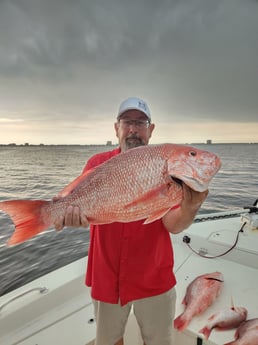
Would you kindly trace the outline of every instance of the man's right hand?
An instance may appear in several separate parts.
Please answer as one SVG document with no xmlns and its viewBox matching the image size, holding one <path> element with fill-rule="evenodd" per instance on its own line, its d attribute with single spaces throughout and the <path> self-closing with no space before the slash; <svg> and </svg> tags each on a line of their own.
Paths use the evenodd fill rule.
<svg viewBox="0 0 258 345">
<path fill-rule="evenodd" d="M 76 227 L 88 227 L 89 225 L 88 221 L 85 215 L 80 212 L 80 208 L 77 206 L 73 206 L 69 205 L 64 216 L 61 216 L 55 220 L 54 225 L 56 230 L 58 231 L 62 230 L 65 226 Z"/>
</svg>

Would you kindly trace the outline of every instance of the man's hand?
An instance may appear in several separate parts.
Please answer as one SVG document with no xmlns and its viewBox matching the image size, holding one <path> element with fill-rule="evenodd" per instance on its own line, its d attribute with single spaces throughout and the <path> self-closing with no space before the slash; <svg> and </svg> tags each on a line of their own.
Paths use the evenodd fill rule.
<svg viewBox="0 0 258 345">
<path fill-rule="evenodd" d="M 89 225 L 88 221 L 85 215 L 80 212 L 80 208 L 77 206 L 68 206 L 64 217 L 62 216 L 56 219 L 54 223 L 55 229 L 58 231 L 62 230 L 65 226 L 76 227 L 88 227 Z"/>
<path fill-rule="evenodd" d="M 185 212 L 192 210 L 197 212 L 204 201 L 208 195 L 208 190 L 207 190 L 203 192 L 197 192 L 188 187 L 187 185 L 183 184 L 183 199 L 181 205 L 182 210 Z"/>
<path fill-rule="evenodd" d="M 183 199 L 179 208 L 173 209 L 169 212 L 162 218 L 164 226 L 168 229 L 167 230 L 173 233 L 178 233 L 182 231 L 192 224 L 193 220 L 199 209 L 202 204 L 208 195 L 208 190 L 201 192 L 197 192 L 189 188 L 187 185 L 183 184 Z"/>
</svg>

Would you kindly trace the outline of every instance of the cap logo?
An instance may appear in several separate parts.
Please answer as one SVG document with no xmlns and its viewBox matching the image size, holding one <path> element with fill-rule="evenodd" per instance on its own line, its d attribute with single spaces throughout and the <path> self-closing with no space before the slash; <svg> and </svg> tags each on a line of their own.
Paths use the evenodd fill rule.
<svg viewBox="0 0 258 345">
<path fill-rule="evenodd" d="M 122 102 L 119 108 L 117 118 L 118 118 L 125 112 L 129 110 L 138 110 L 143 112 L 148 118 L 150 121 L 151 117 L 150 112 L 148 106 L 146 102 L 142 100 L 135 97 L 131 97 Z"/>
<path fill-rule="evenodd" d="M 147 112 L 146 104 L 143 102 L 139 101 L 138 103 L 138 107 L 142 109 L 146 112 Z"/>
</svg>

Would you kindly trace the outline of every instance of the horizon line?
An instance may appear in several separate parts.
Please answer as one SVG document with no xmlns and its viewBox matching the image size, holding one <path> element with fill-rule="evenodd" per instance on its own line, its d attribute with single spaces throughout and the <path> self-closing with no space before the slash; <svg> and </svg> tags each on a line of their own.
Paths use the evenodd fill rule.
<svg viewBox="0 0 258 345">
<path fill-rule="evenodd" d="M 46 144 L 42 143 L 38 144 L 31 144 L 27 143 L 21 144 L 14 143 L 4 144 L 0 144 L 1 147 L 18 147 L 22 146 L 23 147 L 38 146 L 42 147 L 43 146 L 118 146 L 118 143 L 114 144 L 109 142 L 108 143 L 90 144 Z M 189 145 L 235 145 L 239 144 L 246 145 L 258 144 L 258 142 L 195 142 L 185 143 L 181 142 L 183 143 L 176 143 L 174 144 Z M 154 143 L 156 144 L 148 144 L 150 145 L 154 145 L 159 143 Z M 164 144 L 162 143 L 164 142 L 160 143 L 158 144 Z"/>
</svg>

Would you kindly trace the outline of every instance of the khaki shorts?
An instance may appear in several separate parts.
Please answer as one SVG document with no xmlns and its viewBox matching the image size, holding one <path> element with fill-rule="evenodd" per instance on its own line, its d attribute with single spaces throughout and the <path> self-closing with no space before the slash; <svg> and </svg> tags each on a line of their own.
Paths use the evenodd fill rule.
<svg viewBox="0 0 258 345">
<path fill-rule="evenodd" d="M 93 300 L 95 315 L 97 326 L 95 345 L 113 345 L 123 337 L 124 332 L 131 308 L 133 305 L 133 310 L 141 332 L 142 337 L 146 345 L 171 345 L 175 344 L 173 341 L 174 332 L 173 325 L 175 310 L 176 292 L 174 288 L 165 293 L 152 297 L 137 300 L 129 303 L 122 307 L 120 304 L 111 304 Z"/>
</svg>

